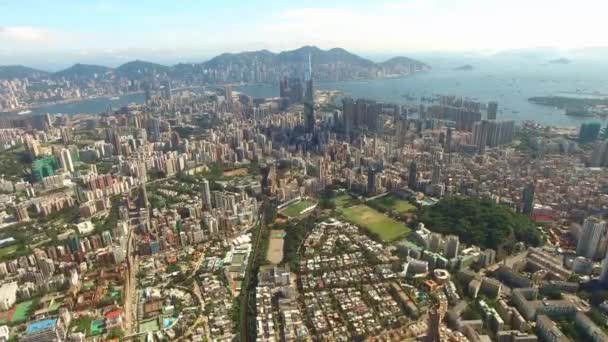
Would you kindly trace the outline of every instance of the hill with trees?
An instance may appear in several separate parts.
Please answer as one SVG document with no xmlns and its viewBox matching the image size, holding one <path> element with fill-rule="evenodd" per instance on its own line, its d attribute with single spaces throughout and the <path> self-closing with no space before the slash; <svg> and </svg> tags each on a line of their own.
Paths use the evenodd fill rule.
<svg viewBox="0 0 608 342">
<path fill-rule="evenodd" d="M 516 213 L 509 208 L 484 199 L 456 197 L 445 197 L 433 206 L 425 207 L 420 210 L 418 220 L 422 222 L 432 231 L 444 234 L 453 234 L 459 236 L 461 243 L 472 244 L 485 248 L 502 249 L 509 251 L 515 244 L 520 241 L 532 246 L 539 246 L 544 242 L 542 234 L 529 217 Z"/>
</svg>

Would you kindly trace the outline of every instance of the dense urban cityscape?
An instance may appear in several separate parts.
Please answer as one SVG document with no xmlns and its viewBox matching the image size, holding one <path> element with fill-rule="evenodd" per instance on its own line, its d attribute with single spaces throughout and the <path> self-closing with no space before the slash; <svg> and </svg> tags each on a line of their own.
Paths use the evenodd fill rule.
<svg viewBox="0 0 608 342">
<path fill-rule="evenodd" d="M 43 81 L 34 74 L 2 80 L 2 108 L 19 109 L 20 103 L 94 95 L 105 96 L 145 90 L 145 103 L 75 115 L 4 115 L 0 120 L 0 206 L 1 210 L 0 251 L 0 341 L 436 341 L 608 341 L 608 228 L 605 218 L 608 201 L 608 133 L 599 123 L 584 124 L 578 129 L 565 129 L 500 119 L 498 101 L 484 102 L 445 94 L 415 106 L 381 102 L 315 89 L 314 48 L 294 70 L 274 70 L 281 95 L 275 98 L 253 98 L 232 88 L 229 77 L 199 80 L 196 87 L 155 71 L 149 79 L 118 78 L 111 82 L 70 79 Z M 425 72 L 417 65 L 401 73 Z"/>
</svg>

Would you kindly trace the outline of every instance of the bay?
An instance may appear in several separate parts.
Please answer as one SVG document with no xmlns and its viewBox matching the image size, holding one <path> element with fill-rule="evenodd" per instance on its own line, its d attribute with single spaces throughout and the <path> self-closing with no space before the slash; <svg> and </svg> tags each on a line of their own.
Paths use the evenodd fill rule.
<svg viewBox="0 0 608 342">
<path fill-rule="evenodd" d="M 511 119 L 517 122 L 532 120 L 545 125 L 563 127 L 575 127 L 584 122 L 599 122 L 606 124 L 606 118 L 584 118 L 568 116 L 560 109 L 530 103 L 527 99 L 536 96 L 601 97 L 608 95 L 608 64 L 576 63 L 565 65 L 542 64 L 537 61 L 512 63 L 512 61 L 474 61 L 472 71 L 462 71 L 454 70 L 455 62 L 443 62 L 434 65 L 432 71 L 403 78 L 337 82 L 315 82 L 315 88 L 322 90 L 339 90 L 354 98 L 365 98 L 381 101 L 415 105 L 422 103 L 418 100 L 408 100 L 408 97 L 418 98 L 439 95 L 453 95 L 472 98 L 482 102 L 493 100 L 498 101 L 499 105 L 498 119 Z M 32 109 L 32 114 L 54 114 L 103 113 L 110 107 L 115 109 L 131 103 L 143 103 L 145 98 L 144 93 L 122 95 L 118 99 L 105 97 L 52 105 Z M 257 84 L 233 86 L 234 89 L 254 97 L 275 97 L 279 95 L 278 85 Z"/>
<path fill-rule="evenodd" d="M 403 78 L 340 82 L 316 82 L 315 87 L 322 90 L 339 90 L 354 98 L 365 98 L 381 101 L 405 104 L 420 104 L 420 101 L 409 101 L 404 95 L 417 98 L 438 95 L 453 95 L 472 98 L 484 102 L 493 100 L 499 102 L 499 112 L 496 119 L 523 121 L 532 120 L 545 125 L 561 127 L 575 127 L 584 122 L 599 122 L 606 123 L 606 118 L 584 118 L 565 115 L 564 110 L 530 103 L 527 98 L 538 96 L 595 97 L 608 96 L 608 67 L 604 65 L 589 64 L 581 65 L 559 65 L 532 63 L 526 64 L 494 63 L 480 62 L 470 71 L 459 71 L 447 66 L 435 68 L 430 72 Z M 274 97 L 279 95 L 278 85 L 242 85 L 234 88 L 254 97 Z"/>
</svg>

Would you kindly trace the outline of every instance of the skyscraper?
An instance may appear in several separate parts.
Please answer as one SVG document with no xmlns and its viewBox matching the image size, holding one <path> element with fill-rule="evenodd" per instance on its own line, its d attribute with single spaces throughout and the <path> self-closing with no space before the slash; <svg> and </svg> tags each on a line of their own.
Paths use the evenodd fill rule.
<svg viewBox="0 0 608 342">
<path fill-rule="evenodd" d="M 208 180 L 204 179 L 202 181 L 202 190 L 201 188 L 202 194 L 203 204 L 207 210 L 212 209 L 211 200 L 210 188 Z"/>
<path fill-rule="evenodd" d="M 61 161 L 62 167 L 65 171 L 70 172 L 74 172 L 74 168 L 72 160 L 70 151 L 68 149 L 64 148 L 61 151 Z"/>
<path fill-rule="evenodd" d="M 490 120 L 495 120 L 496 118 L 498 106 L 498 103 L 495 101 L 491 101 L 488 103 L 487 112 L 487 119 Z"/>
<path fill-rule="evenodd" d="M 409 167 L 408 182 L 408 187 L 411 189 L 415 189 L 417 182 L 417 166 L 415 161 L 412 161 Z"/>
<path fill-rule="evenodd" d="M 599 277 L 600 282 L 604 284 L 608 284 L 608 255 L 605 256 L 603 260 L 601 265 L 601 269 L 600 278 Z"/>
<path fill-rule="evenodd" d="M 591 167 L 599 167 L 608 165 L 608 140 L 605 141 L 597 142 L 594 147 L 589 162 Z"/>
<path fill-rule="evenodd" d="M 440 183 L 441 181 L 441 165 L 440 167 L 439 163 L 436 162 L 433 164 L 432 175 L 431 184 L 435 185 Z"/>
<path fill-rule="evenodd" d="M 122 154 L 121 145 L 120 135 L 112 128 L 108 128 L 106 131 L 106 142 L 110 143 L 112 145 L 113 149 L 113 154 L 116 155 L 120 155 Z"/>
<path fill-rule="evenodd" d="M 451 147 L 452 141 L 453 131 L 451 127 L 448 127 L 447 130 L 446 135 L 445 148 L 445 152 L 447 152 L 447 153 L 451 152 Z"/>
<path fill-rule="evenodd" d="M 311 56 L 309 53 L 308 64 L 308 68 L 305 74 L 305 83 L 304 110 L 304 124 L 306 133 L 313 133 L 315 121 L 314 112 L 314 95 L 313 82 L 312 71 Z"/>
<path fill-rule="evenodd" d="M 172 98 L 172 92 L 171 85 L 170 81 L 167 80 L 163 82 L 162 95 L 163 99 L 168 100 L 170 101 Z"/>
<path fill-rule="evenodd" d="M 485 120 L 477 122 L 473 123 L 473 131 L 472 129 L 473 137 L 473 145 L 477 146 L 478 153 L 483 153 L 487 144 L 489 127 L 489 122 Z"/>
<path fill-rule="evenodd" d="M 146 187 L 144 182 L 142 182 L 139 187 L 138 194 L 138 204 L 140 208 L 148 208 L 149 206 L 148 198 L 147 193 Z"/>
<path fill-rule="evenodd" d="M 515 126 L 514 121 L 510 120 L 506 121 L 494 121 L 483 120 L 473 124 L 473 144 L 477 146 L 480 152 L 484 151 L 486 146 L 494 147 L 511 142 L 514 135 L 514 128 Z"/>
<path fill-rule="evenodd" d="M 597 139 L 598 136 L 600 131 L 601 127 L 600 123 L 596 122 L 593 122 L 589 123 L 583 123 L 580 128 L 579 135 L 579 141 L 582 143 L 588 143 L 592 142 Z"/>
<path fill-rule="evenodd" d="M 343 106 L 343 118 L 345 133 L 347 137 L 347 141 L 351 141 L 349 139 L 352 129 L 354 125 L 355 115 L 355 104 L 353 98 L 347 97 L 342 100 Z"/>
<path fill-rule="evenodd" d="M 224 88 L 224 93 L 225 101 L 228 103 L 232 103 L 232 89 L 230 85 L 225 85 Z"/>
<path fill-rule="evenodd" d="M 583 256 L 592 260 L 596 257 L 602 236 L 606 234 L 606 222 L 596 217 L 590 217 L 585 219 L 580 237 L 578 242 L 576 251 L 577 255 Z"/>
<path fill-rule="evenodd" d="M 368 169 L 367 180 L 367 190 L 369 194 L 374 194 L 376 191 L 376 169 L 372 167 Z"/>
<path fill-rule="evenodd" d="M 459 237 L 454 235 L 448 235 L 445 247 L 444 252 L 445 257 L 449 259 L 455 258 L 458 256 L 459 244 Z"/>
<path fill-rule="evenodd" d="M 143 85 L 143 88 L 145 96 L 145 102 L 148 103 L 152 98 L 151 89 L 151 85 L 147 82 L 146 81 Z"/>
<path fill-rule="evenodd" d="M 522 198 L 522 205 L 521 212 L 524 214 L 529 215 L 532 213 L 534 205 L 534 196 L 535 188 L 533 183 L 529 183 L 529 184 L 525 186 L 523 191 Z"/>
</svg>

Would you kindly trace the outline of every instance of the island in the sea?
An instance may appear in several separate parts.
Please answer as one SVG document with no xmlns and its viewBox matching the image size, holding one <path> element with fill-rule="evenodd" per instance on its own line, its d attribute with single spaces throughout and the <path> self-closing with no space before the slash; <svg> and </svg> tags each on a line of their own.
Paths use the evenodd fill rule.
<svg viewBox="0 0 608 342">
<path fill-rule="evenodd" d="M 467 64 L 455 68 L 452 70 L 463 71 L 470 71 L 474 69 L 475 68 L 471 65 Z"/>
<path fill-rule="evenodd" d="M 573 62 L 569 59 L 565 58 L 557 58 L 559 59 L 554 59 L 549 61 L 550 64 L 569 64 Z"/>
<path fill-rule="evenodd" d="M 540 105 L 558 108 L 565 110 L 566 115 L 582 117 L 603 117 L 608 116 L 608 98 L 581 98 L 558 96 L 543 96 L 539 97 L 533 97 L 528 99 L 529 102 Z"/>
</svg>

